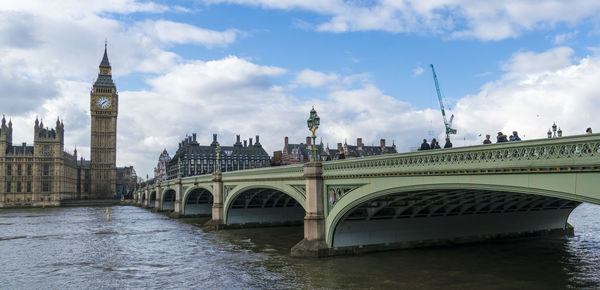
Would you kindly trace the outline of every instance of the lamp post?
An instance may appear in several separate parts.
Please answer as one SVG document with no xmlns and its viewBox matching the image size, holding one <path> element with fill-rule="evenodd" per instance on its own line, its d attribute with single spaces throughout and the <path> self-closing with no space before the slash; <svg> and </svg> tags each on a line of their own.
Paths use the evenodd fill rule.
<svg viewBox="0 0 600 290">
<path fill-rule="evenodd" d="M 562 137 L 562 134 L 563 132 L 559 127 L 557 132 L 557 126 L 554 121 L 553 124 L 551 127 L 552 131 L 549 129 L 547 133 L 548 138 L 553 138 Z"/>
<path fill-rule="evenodd" d="M 315 145 L 316 139 L 316 130 L 318 129 L 320 122 L 320 118 L 317 113 L 313 106 L 310 112 L 310 116 L 307 122 L 308 129 L 312 132 L 311 156 L 311 162 L 317 162 L 319 161 L 317 149 Z"/>
<path fill-rule="evenodd" d="M 216 157 L 215 172 L 221 172 L 220 152 L 221 150 L 221 149 L 220 145 L 217 141 L 216 146 Z"/>
</svg>

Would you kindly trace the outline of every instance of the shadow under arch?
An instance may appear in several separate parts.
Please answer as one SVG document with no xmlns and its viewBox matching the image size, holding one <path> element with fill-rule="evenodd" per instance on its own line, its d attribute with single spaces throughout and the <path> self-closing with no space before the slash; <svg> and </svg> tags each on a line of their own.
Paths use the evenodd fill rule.
<svg viewBox="0 0 600 290">
<path fill-rule="evenodd" d="M 326 240 L 331 247 L 342 247 L 389 244 L 405 247 L 444 244 L 448 242 L 468 242 L 499 237 L 558 230 L 564 233 L 567 228 L 567 219 L 574 208 L 581 204 L 582 200 L 570 194 L 560 192 L 528 188 L 478 184 L 436 184 L 435 186 L 427 185 L 417 185 L 392 188 L 370 193 L 352 193 L 340 200 L 328 216 Z"/>
<path fill-rule="evenodd" d="M 159 210 L 170 211 L 174 210 L 175 203 L 176 197 L 176 193 L 174 189 L 168 188 L 162 192 L 161 197 L 161 209 Z"/>
<path fill-rule="evenodd" d="M 148 197 L 149 202 L 148 207 L 150 208 L 154 208 L 156 204 L 156 191 L 151 191 L 149 194 L 149 199 Z"/>
<path fill-rule="evenodd" d="M 213 197 L 212 193 L 208 188 L 200 186 L 195 186 L 185 191 L 183 195 L 182 202 L 182 215 L 186 216 L 193 215 L 211 215 L 212 213 Z"/>
<path fill-rule="evenodd" d="M 301 195 L 296 193 L 292 193 L 283 189 L 265 185 L 254 185 L 236 188 L 226 197 L 224 205 L 224 212 L 225 224 L 255 224 L 266 223 L 275 224 L 280 223 L 284 224 L 293 223 L 301 223 L 305 215 L 305 201 Z"/>
</svg>

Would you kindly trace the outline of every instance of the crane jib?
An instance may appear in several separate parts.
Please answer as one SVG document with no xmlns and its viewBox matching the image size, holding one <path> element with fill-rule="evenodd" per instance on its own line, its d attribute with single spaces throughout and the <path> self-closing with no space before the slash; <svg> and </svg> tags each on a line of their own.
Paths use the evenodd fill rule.
<svg viewBox="0 0 600 290">
<path fill-rule="evenodd" d="M 433 64 L 430 64 L 432 71 L 435 85 L 441 112 L 443 117 L 443 121 L 445 126 L 446 132 L 446 137 L 448 138 L 450 134 L 456 134 L 457 131 L 451 127 L 452 122 L 455 115 L 451 115 L 449 123 L 448 120 L 447 122 L 445 111 L 441 94 L 439 87 L 437 76 L 434 68 Z"/>
</svg>

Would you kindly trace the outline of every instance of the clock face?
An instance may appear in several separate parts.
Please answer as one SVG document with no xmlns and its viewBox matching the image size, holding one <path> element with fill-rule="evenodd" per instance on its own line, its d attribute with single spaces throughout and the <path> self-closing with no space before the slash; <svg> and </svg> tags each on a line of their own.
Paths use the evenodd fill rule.
<svg viewBox="0 0 600 290">
<path fill-rule="evenodd" d="M 111 101 L 109 98 L 105 97 L 99 97 L 97 100 L 97 106 L 101 109 L 106 109 L 110 107 L 111 105 Z"/>
</svg>

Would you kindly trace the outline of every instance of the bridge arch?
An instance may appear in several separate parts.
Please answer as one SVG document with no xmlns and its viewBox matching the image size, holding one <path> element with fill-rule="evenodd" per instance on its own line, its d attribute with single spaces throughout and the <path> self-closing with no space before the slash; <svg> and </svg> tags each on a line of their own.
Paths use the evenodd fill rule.
<svg viewBox="0 0 600 290">
<path fill-rule="evenodd" d="M 234 187 L 230 192 L 224 192 L 225 197 L 223 209 L 224 220 L 225 224 L 268 223 L 286 223 L 302 221 L 305 215 L 305 200 L 304 196 L 290 189 L 270 185 L 258 184 L 242 186 L 240 185 Z"/>
<path fill-rule="evenodd" d="M 150 208 L 154 208 L 156 206 L 156 202 L 157 198 L 156 190 L 151 190 L 149 193 L 148 202 L 149 200 L 148 207 Z"/>
<path fill-rule="evenodd" d="M 181 207 L 182 215 L 210 215 L 212 212 L 213 196 L 212 189 L 210 186 L 199 185 L 193 186 L 185 190 L 182 197 L 182 202 Z"/>
<path fill-rule="evenodd" d="M 141 205 L 142 207 L 145 206 L 146 196 L 144 191 L 140 191 L 139 194 L 141 202 Z"/>
<path fill-rule="evenodd" d="M 445 183 L 389 187 L 370 193 L 370 186 L 364 186 L 349 193 L 335 204 L 326 218 L 326 243 L 332 247 L 340 247 L 398 243 L 404 243 L 409 246 L 426 244 L 444 240 L 460 239 L 465 241 L 504 235 L 555 229 L 565 229 L 567 219 L 573 209 L 583 202 L 587 201 L 585 197 L 566 192 L 517 186 L 484 184 Z"/>
<path fill-rule="evenodd" d="M 170 211 L 175 209 L 174 208 L 176 198 L 176 194 L 175 189 L 167 187 L 161 190 L 160 198 L 161 202 L 160 204 L 161 206 L 160 210 Z"/>
</svg>

